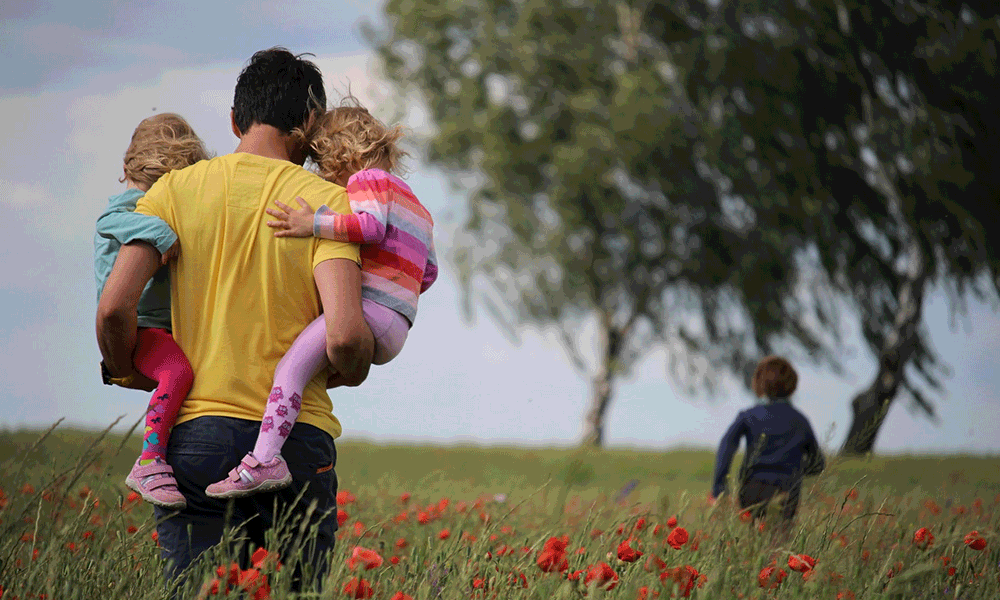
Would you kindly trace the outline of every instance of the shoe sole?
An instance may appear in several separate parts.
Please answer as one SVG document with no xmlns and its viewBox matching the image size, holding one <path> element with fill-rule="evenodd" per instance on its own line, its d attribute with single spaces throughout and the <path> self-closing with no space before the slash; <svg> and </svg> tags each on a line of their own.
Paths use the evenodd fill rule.
<svg viewBox="0 0 1000 600">
<path fill-rule="evenodd" d="M 284 478 L 277 480 L 272 479 L 263 481 L 261 484 L 253 488 L 241 490 L 232 490 L 224 492 L 211 492 L 206 489 L 206 495 L 211 498 L 218 499 L 228 499 L 239 498 L 257 494 L 275 491 L 288 487 L 292 481 L 292 477 L 290 473 Z"/>
<path fill-rule="evenodd" d="M 144 493 L 138 482 L 130 477 L 127 477 L 125 481 L 127 487 L 139 494 L 145 502 L 167 509 L 183 509 L 187 507 L 186 501 L 171 503 L 162 502 Z"/>
</svg>

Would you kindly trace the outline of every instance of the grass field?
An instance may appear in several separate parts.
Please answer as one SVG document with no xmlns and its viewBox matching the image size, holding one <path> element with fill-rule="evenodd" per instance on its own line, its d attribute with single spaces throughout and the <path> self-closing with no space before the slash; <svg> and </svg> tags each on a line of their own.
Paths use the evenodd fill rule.
<svg viewBox="0 0 1000 600">
<path fill-rule="evenodd" d="M 713 463 L 712 453 L 701 451 L 599 451 L 394 445 L 343 442 L 337 445 L 343 525 L 323 591 L 289 592 L 290 578 L 269 559 L 258 568 L 224 569 L 231 562 L 221 549 L 191 573 L 177 597 L 325 598 L 368 597 L 399 600 L 523 598 L 565 599 L 599 597 L 650 600 L 657 598 L 953 598 L 997 600 L 1000 596 L 1000 462 L 997 458 L 949 457 L 900 457 L 845 461 L 832 459 L 824 475 L 807 480 L 798 521 L 790 534 L 780 533 L 770 512 L 763 524 L 750 522 L 724 500 L 712 506 L 706 499 Z M 161 569 L 150 508 L 130 498 L 122 480 L 139 450 L 140 439 L 58 428 L 53 432 L 0 432 L 0 592 L 2 599 L 164 598 L 170 595 L 159 574 Z M 369 570 L 348 560 L 354 554 L 380 565 Z M 803 553 L 816 562 L 792 558 Z"/>
</svg>

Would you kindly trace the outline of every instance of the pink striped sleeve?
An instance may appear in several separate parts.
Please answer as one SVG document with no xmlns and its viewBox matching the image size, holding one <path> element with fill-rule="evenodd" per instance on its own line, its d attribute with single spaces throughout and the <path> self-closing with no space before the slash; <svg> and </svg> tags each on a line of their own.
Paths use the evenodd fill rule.
<svg viewBox="0 0 1000 600">
<path fill-rule="evenodd" d="M 338 241 L 367 244 L 377 244 L 382 242 L 385 236 L 390 205 L 393 201 L 393 187 L 389 178 L 384 172 L 376 170 L 364 170 L 355 174 L 349 179 L 347 189 L 349 202 L 355 214 L 349 215 L 337 214 L 322 206 L 316 213 L 314 219 L 314 236 Z"/>
</svg>

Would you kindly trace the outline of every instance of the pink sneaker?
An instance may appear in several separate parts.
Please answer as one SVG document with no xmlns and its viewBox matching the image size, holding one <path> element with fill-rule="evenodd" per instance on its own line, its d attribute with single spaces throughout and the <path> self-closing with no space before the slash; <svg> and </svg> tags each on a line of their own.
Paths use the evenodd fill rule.
<svg viewBox="0 0 1000 600">
<path fill-rule="evenodd" d="M 125 482 L 128 487 L 141 495 L 146 502 L 168 509 L 184 509 L 187 505 L 186 500 L 177 487 L 177 483 L 173 475 L 173 468 L 163 460 L 157 457 L 152 464 L 142 465 L 137 461 L 126 478 Z"/>
<path fill-rule="evenodd" d="M 240 465 L 229 472 L 229 476 L 225 479 L 210 485 L 206 489 L 206 495 L 213 498 L 224 499 L 241 497 L 258 493 L 278 490 L 288 486 L 292 482 L 292 477 L 286 463 L 279 453 L 269 463 L 261 463 L 249 452 L 241 461 Z"/>
</svg>

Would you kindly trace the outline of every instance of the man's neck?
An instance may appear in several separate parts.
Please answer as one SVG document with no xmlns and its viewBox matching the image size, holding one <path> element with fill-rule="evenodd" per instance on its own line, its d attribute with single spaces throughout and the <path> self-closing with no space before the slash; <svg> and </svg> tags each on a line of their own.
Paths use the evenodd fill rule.
<svg viewBox="0 0 1000 600">
<path fill-rule="evenodd" d="M 295 146 L 292 142 L 289 135 L 270 125 L 258 124 L 253 124 L 242 134 L 239 144 L 233 153 L 247 153 L 269 158 L 292 162 L 301 165 L 301 161 L 295 160 L 298 158 Z"/>
</svg>

